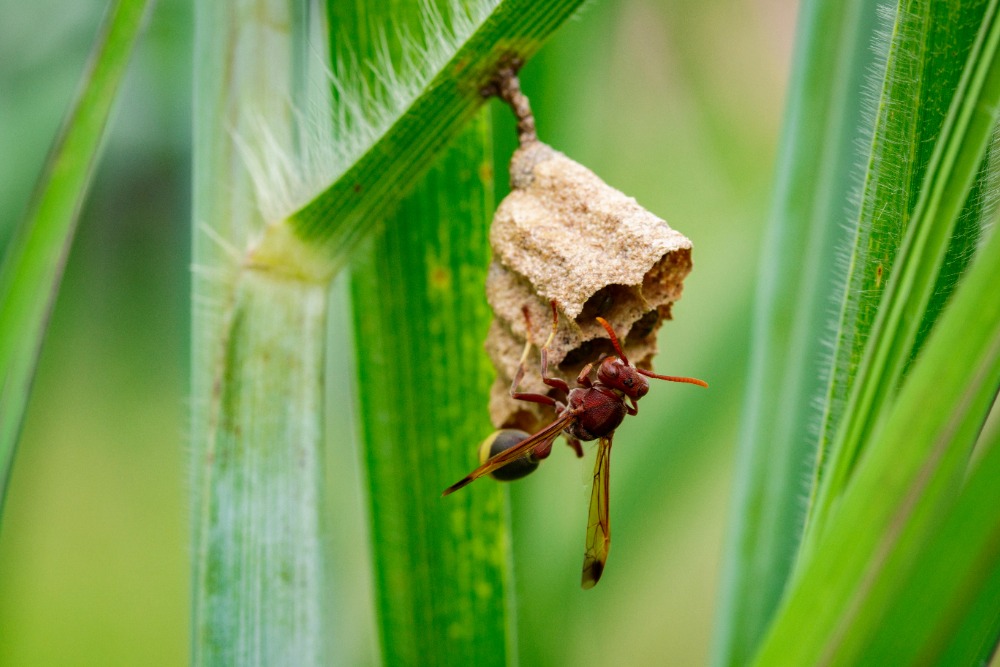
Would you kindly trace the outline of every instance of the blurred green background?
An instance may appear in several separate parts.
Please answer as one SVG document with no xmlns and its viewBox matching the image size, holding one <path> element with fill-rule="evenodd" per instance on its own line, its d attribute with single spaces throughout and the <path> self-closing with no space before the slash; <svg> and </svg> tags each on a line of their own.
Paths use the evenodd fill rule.
<svg viewBox="0 0 1000 667">
<path fill-rule="evenodd" d="M 711 390 L 663 384 L 644 399 L 642 413 L 618 429 L 612 470 L 613 551 L 601 586 L 584 593 L 578 586 L 592 460 L 578 463 L 564 447 L 539 472 L 511 488 L 519 640 L 523 664 L 699 664 L 707 662 L 747 358 L 749 321 L 762 228 L 766 215 L 796 10 L 793 0 L 600 0 L 569 22 L 523 72 L 523 87 L 533 101 L 541 138 L 593 170 L 693 239 L 695 267 L 671 322 L 662 329 L 657 371 L 706 378 Z M 0 533 L 0 665 L 175 665 L 187 662 L 188 538 L 185 428 L 189 289 L 191 8 L 187 2 L 160 0 L 132 65 L 71 255 L 45 343 Z M 0 244 L 6 244 L 79 78 L 105 5 L 101 0 L 0 2 Z M 335 634 L 341 664 L 376 663 L 365 532 L 350 411 L 350 359 L 331 353 L 330 464 L 339 530 L 331 539 L 339 617 Z M 345 290 L 336 285 L 331 345 L 349 350 Z M 514 145 L 512 123 L 497 105 L 497 163 L 505 163 Z"/>
</svg>

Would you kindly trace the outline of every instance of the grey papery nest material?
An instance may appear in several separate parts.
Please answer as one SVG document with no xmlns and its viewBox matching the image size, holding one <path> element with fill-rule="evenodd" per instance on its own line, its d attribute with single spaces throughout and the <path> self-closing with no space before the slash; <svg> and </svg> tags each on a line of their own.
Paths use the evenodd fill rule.
<svg viewBox="0 0 1000 667">
<path fill-rule="evenodd" d="M 681 296 L 683 280 L 691 270 L 691 241 L 632 199 L 604 183 L 591 171 L 539 141 L 528 141 L 515 152 L 510 166 L 512 191 L 501 203 L 493 219 L 490 238 L 494 256 L 487 280 L 487 297 L 495 315 L 485 346 L 497 371 L 490 402 L 491 419 L 496 427 L 518 427 L 532 433 L 553 419 L 551 408 L 511 399 L 508 392 L 523 351 L 528 328 L 522 308 L 529 308 L 531 343 L 542 346 L 551 332 L 552 317 L 549 302 L 555 299 L 561 312 L 557 334 L 549 347 L 550 373 L 573 383 L 581 368 L 604 353 L 614 354 L 610 339 L 594 318 L 601 315 L 615 328 L 630 362 L 648 369 L 656 350 L 656 334 L 663 321 L 671 318 L 671 305 Z M 550 389 L 541 382 L 538 351 L 529 355 L 520 391 L 548 394 Z"/>
</svg>

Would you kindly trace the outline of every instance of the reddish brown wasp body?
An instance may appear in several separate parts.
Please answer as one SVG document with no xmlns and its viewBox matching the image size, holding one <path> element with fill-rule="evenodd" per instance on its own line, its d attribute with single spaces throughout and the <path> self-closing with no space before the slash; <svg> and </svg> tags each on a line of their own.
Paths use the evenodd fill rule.
<svg viewBox="0 0 1000 667">
<path fill-rule="evenodd" d="M 648 378 L 708 386 L 704 381 L 692 378 L 659 375 L 630 365 L 610 324 L 602 318 L 596 318 L 607 332 L 618 356 L 605 357 L 599 361 L 595 382 L 590 376 L 594 363 L 586 364 L 576 379 L 577 387 L 570 389 L 567 382 L 548 375 L 548 348 L 556 333 L 558 322 L 557 304 L 552 301 L 553 327 L 548 340 L 541 349 L 541 373 L 543 382 L 565 396 L 565 403 L 545 394 L 520 393 L 517 389 L 524 374 L 524 363 L 531 344 L 526 346 L 519 369 L 512 383 L 510 393 L 513 398 L 552 406 L 556 412 L 556 420 L 532 436 L 521 439 L 513 439 L 509 448 L 493 456 L 464 478 L 444 491 L 446 496 L 477 479 L 524 457 L 537 461 L 549 455 L 555 438 L 563 432 L 578 456 L 583 456 L 580 441 L 600 440 L 591 497 L 582 580 L 583 588 L 592 588 L 601 577 L 610 547 L 609 496 L 609 459 L 614 432 L 627 415 L 635 415 L 638 411 L 637 401 L 648 393 Z"/>
</svg>

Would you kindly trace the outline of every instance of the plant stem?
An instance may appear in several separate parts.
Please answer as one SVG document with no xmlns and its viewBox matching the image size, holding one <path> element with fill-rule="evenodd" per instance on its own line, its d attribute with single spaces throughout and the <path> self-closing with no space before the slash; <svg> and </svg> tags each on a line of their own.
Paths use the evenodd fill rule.
<svg viewBox="0 0 1000 667">
<path fill-rule="evenodd" d="M 225 349 L 225 376 L 221 378 L 207 446 L 203 452 L 198 527 L 201 536 L 196 554 L 194 663 L 199 664 L 326 665 L 324 599 L 328 596 L 324 573 L 322 478 L 322 422 L 324 351 L 327 304 L 326 285 L 293 280 L 250 269 L 242 274 Z"/>
<path fill-rule="evenodd" d="M 290 137 L 297 130 L 290 102 L 300 86 L 301 67 L 310 47 L 302 35 L 301 6 L 296 0 L 239 0 L 228 3 L 197 3 L 194 133 L 194 265 L 192 336 L 192 418 L 191 433 L 193 544 L 192 582 L 192 660 L 194 664 L 316 665 L 329 664 L 328 639 L 332 625 L 324 573 L 325 506 L 322 502 L 323 382 L 327 282 L 307 277 L 325 272 L 291 263 L 268 270 L 250 267 L 245 251 L 264 224 L 237 137 L 252 137 L 255 117 L 277 134 Z M 296 244 L 290 245 L 286 256 L 296 260 Z"/>
</svg>

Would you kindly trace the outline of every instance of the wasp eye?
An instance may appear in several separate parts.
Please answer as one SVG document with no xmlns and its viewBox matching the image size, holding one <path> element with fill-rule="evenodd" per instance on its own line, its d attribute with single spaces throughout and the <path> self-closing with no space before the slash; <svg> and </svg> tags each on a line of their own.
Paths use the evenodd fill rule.
<svg viewBox="0 0 1000 667">
<path fill-rule="evenodd" d="M 624 386 L 631 388 L 633 386 L 634 382 L 632 378 L 628 378 L 623 381 Z"/>
</svg>

